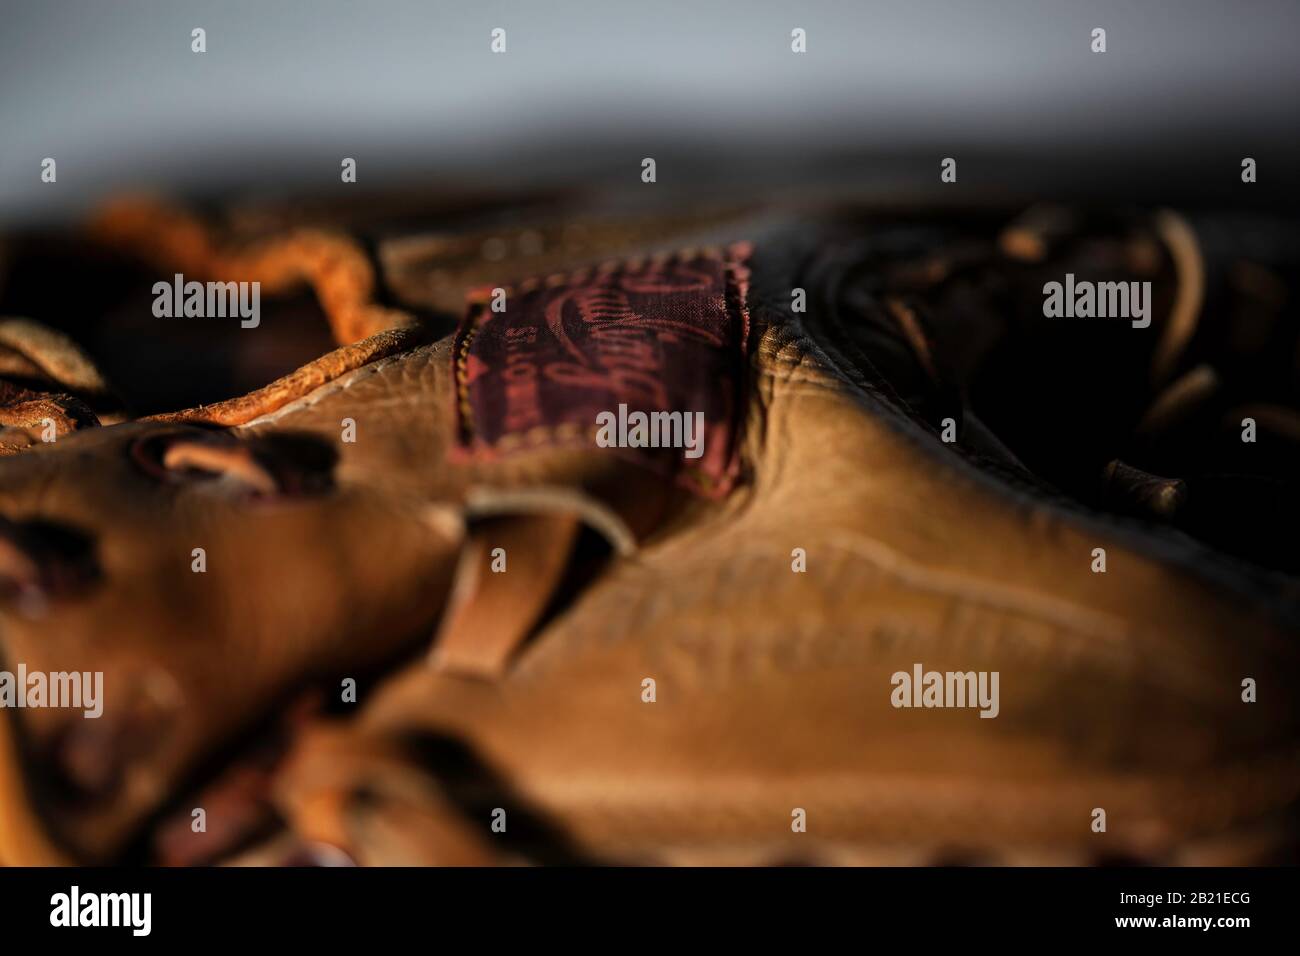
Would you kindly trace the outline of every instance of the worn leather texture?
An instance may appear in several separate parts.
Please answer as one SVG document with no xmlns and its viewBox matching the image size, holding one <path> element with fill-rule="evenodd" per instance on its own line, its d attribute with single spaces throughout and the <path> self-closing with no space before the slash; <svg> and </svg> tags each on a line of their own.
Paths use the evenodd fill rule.
<svg viewBox="0 0 1300 956">
<path fill-rule="evenodd" d="M 1284 225 L 1207 220 L 1160 211 L 898 211 L 769 205 L 664 216 L 566 203 L 476 221 L 464 212 L 382 222 L 359 211 L 285 207 L 199 216 L 145 201 L 115 204 L 55 256 L 46 237 L 22 264 L 71 259 L 146 277 L 261 281 L 268 308 L 309 291 L 340 347 L 278 380 L 190 407 L 166 407 L 150 366 L 105 386 L 91 353 L 98 339 L 76 327 L 9 338 L 1 461 L 0 654 L 6 668 L 104 672 L 105 714 L 98 721 L 47 708 L 0 713 L 0 860 L 12 864 L 109 861 L 393 864 L 603 863 L 1258 862 L 1292 858 L 1300 780 L 1300 617 L 1294 565 L 1296 266 Z M 736 476 L 723 495 L 700 495 L 667 472 L 588 441 L 531 445 L 498 455 L 467 454 L 459 420 L 455 325 L 481 290 L 556 276 L 557 290 L 603 264 L 733 245 L 747 243 L 743 375 L 731 385 Z M 1152 283 L 1152 326 L 1044 318 L 1041 286 L 1068 273 Z M 921 663 L 927 670 L 999 673 L 999 710 L 894 707 L 891 676 Z M 308 340 L 273 313 L 228 351 Z M 7 301 L 28 305 L 22 319 L 59 327 L 13 277 Z M 651 293 L 637 307 L 649 319 L 682 313 Z M 1257 445 L 1239 442 L 1241 408 L 1261 423 Z M 195 807 L 206 809 L 206 832 L 188 826 Z M 1243 679 L 1258 682 L 1258 700 L 1243 701 Z"/>
</svg>

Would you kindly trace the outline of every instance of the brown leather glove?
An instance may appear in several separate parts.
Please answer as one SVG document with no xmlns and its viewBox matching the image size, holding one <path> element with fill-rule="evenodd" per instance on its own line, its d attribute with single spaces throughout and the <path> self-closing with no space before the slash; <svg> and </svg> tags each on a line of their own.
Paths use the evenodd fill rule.
<svg viewBox="0 0 1300 956">
<path fill-rule="evenodd" d="M 968 856 L 1013 862 L 1240 861 L 1289 853 L 1299 784 L 1295 569 L 1258 522 L 1242 530 L 1241 489 L 1286 489 L 1292 376 L 1259 373 L 1264 352 L 1296 333 L 1278 301 L 1295 265 L 1266 255 L 1242 268 L 1209 261 L 1195 228 L 1169 212 L 1086 221 L 1060 210 L 901 219 L 851 209 L 759 208 L 666 218 L 541 204 L 504 231 L 461 215 L 431 234 L 351 215 L 284 211 L 205 222 L 147 203 L 109 209 L 91 233 L 150 276 L 261 282 L 269 300 L 309 287 L 343 347 L 248 395 L 105 427 L 79 422 L 0 461 L 4 662 L 42 672 L 103 671 L 104 717 L 52 709 L 7 710 L 0 756 L 0 858 L 12 863 L 123 859 L 294 861 L 302 847 L 332 846 L 360 863 L 599 862 L 922 862 Z M 1153 283 L 1151 325 L 1046 319 L 1041 287 L 1066 275 Z M 1268 449 L 1234 487 L 1215 481 L 1244 398 Z M 648 421 L 669 447 L 636 447 L 634 412 L 680 414 Z M 929 672 L 954 675 L 932 701 L 921 688 Z M 283 326 L 266 321 L 235 336 L 274 340 Z M 440 336 L 457 301 L 469 302 L 456 334 Z M 326 714 L 288 707 L 315 688 Z M 113 380 L 148 406 L 156 387 Z M 250 763 L 249 747 L 275 736 L 272 755 Z M 186 825 L 203 807 L 209 831 Z"/>
</svg>

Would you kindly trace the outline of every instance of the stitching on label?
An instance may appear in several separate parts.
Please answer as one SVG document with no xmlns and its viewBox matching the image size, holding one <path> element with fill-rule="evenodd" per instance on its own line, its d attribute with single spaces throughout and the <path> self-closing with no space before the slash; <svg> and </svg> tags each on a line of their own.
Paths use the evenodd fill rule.
<svg viewBox="0 0 1300 956">
<path fill-rule="evenodd" d="M 452 351 L 457 408 L 458 447 L 461 453 L 490 457 L 545 447 L 593 446 L 598 426 L 574 421 L 543 421 L 519 429 L 500 422 L 493 435 L 483 428 L 472 390 L 471 367 L 486 322 L 498 321 L 501 335 L 487 346 L 499 352 L 515 332 L 528 339 L 528 357 L 572 359 L 568 371 L 609 372 L 591 357 L 593 335 L 582 324 L 571 337 L 568 318 L 576 311 L 608 323 L 604 328 L 637 333 L 699 367 L 682 371 L 664 362 L 655 369 L 657 383 L 643 376 L 654 392 L 668 398 L 701 386 L 688 374 L 729 362 L 735 364 L 707 397 L 721 400 L 707 424 L 714 435 L 724 435 L 728 444 L 721 467 L 717 457 L 696 462 L 675 455 L 674 471 L 679 481 L 700 494 L 715 496 L 728 490 L 736 478 L 744 410 L 750 325 L 747 307 L 749 243 L 692 249 L 610 261 L 568 272 L 534 277 L 503 288 L 507 304 L 506 312 L 490 311 L 494 288 L 480 287 L 469 294 L 469 311 L 455 338 Z M 531 419 L 557 418 L 573 411 L 553 394 L 525 405 Z M 673 285 L 692 278 L 691 267 L 706 263 L 719 267 L 720 288 L 715 288 L 713 276 L 695 272 L 699 287 Z M 591 398 L 580 382 L 546 386 L 546 390 Z M 610 394 L 618 388 L 603 381 L 591 388 Z M 483 402 L 499 397 L 506 387 L 497 379 L 498 393 L 483 395 Z M 651 449 L 632 449 L 644 454 L 630 456 L 647 463 Z M 714 294 L 720 295 L 720 315 L 707 299 Z M 709 321 L 691 325 L 690 314 L 702 315 Z M 488 375 L 505 376 L 500 366 L 486 369 Z M 625 314 L 626 326 L 610 320 Z M 663 310 L 644 308 L 664 301 Z"/>
</svg>

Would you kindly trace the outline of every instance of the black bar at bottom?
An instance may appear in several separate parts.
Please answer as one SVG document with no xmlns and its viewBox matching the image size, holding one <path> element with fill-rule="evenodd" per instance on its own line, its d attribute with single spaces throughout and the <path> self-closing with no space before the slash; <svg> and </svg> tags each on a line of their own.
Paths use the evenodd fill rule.
<svg viewBox="0 0 1300 956">
<path fill-rule="evenodd" d="M 410 938 L 444 946 L 468 932 L 495 946 L 512 937 L 533 942 L 669 940 L 750 939 L 770 945 L 781 938 L 846 933 L 849 940 L 901 933 L 930 942 L 945 938 L 985 941 L 1095 938 L 1184 939 L 1192 935 L 1229 943 L 1255 931 L 1278 933 L 1295 923 L 1295 869 L 802 869 L 401 869 L 346 869 L 0 870 L 0 922 L 7 943 L 35 937 L 120 940 L 129 945 L 147 939 L 212 944 L 288 939 L 297 946 Z M 84 926 L 88 923 L 117 922 L 117 926 Z"/>
</svg>

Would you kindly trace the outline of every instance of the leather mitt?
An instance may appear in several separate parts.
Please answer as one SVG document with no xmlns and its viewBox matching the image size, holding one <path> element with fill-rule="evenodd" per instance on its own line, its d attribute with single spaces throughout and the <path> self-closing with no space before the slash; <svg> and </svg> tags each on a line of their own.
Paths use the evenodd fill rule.
<svg viewBox="0 0 1300 956">
<path fill-rule="evenodd" d="M 863 207 L 765 203 L 668 216 L 542 199 L 502 221 L 498 210 L 430 210 L 422 227 L 376 210 L 260 209 L 202 218 L 142 200 L 113 205 L 59 255 L 141 278 L 91 310 L 139 326 L 150 278 L 259 283 L 271 311 L 212 359 L 238 392 L 168 381 L 165 363 L 133 371 L 98 335 L 10 290 L 27 322 L 3 367 L 12 437 L 0 462 L 0 655 L 9 671 L 103 674 L 103 716 L 39 706 L 0 713 L 0 859 L 7 863 L 356 861 L 363 864 L 925 862 L 1239 862 L 1290 858 L 1300 786 L 1295 528 L 1296 394 L 1293 256 L 1283 226 L 1255 224 L 1256 256 L 1238 256 L 1231 225 L 1158 211 L 1088 215 L 1062 208 L 890 214 Z M 1043 287 L 1066 278 L 1146 285 L 1150 323 L 1046 317 Z M 251 351 L 307 360 L 268 384 L 250 376 Z M 292 311 L 318 316 L 339 347 L 316 356 Z M 193 393 L 201 403 L 168 408 L 168 395 Z"/>
</svg>

